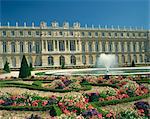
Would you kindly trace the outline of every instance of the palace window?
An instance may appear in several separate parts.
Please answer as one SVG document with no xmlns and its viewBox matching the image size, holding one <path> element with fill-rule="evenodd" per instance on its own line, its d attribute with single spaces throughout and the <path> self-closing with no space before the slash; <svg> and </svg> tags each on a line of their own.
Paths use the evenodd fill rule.
<svg viewBox="0 0 150 119">
<path fill-rule="evenodd" d="M 51 36 L 51 31 L 50 32 L 49 30 L 48 35 Z"/>
<path fill-rule="evenodd" d="M 76 47 L 75 40 L 70 40 L 70 51 L 75 51 L 76 49 Z"/>
<path fill-rule="evenodd" d="M 76 57 L 73 55 L 71 55 L 71 59 L 70 57 L 71 63 L 72 65 L 76 65 Z"/>
<path fill-rule="evenodd" d="M 97 37 L 98 36 L 98 32 L 95 32 L 95 36 Z"/>
<path fill-rule="evenodd" d="M 63 40 L 60 40 L 59 43 L 59 51 L 65 51 L 65 45 Z"/>
<path fill-rule="evenodd" d="M 61 32 L 60 30 L 59 35 L 63 35 L 62 30 Z"/>
<path fill-rule="evenodd" d="M 103 33 L 102 31 L 102 37 L 106 36 L 105 35 L 104 31 Z"/>
<path fill-rule="evenodd" d="M 131 42 L 127 43 L 127 47 L 129 53 L 130 51 L 130 43 Z"/>
<path fill-rule="evenodd" d="M 82 62 L 85 66 L 86 62 L 86 56 L 84 55 L 82 55 Z"/>
<path fill-rule="evenodd" d="M 55 49 L 57 49 L 57 40 L 55 40 Z"/>
<path fill-rule="evenodd" d="M 88 32 L 88 36 L 91 36 L 91 32 Z"/>
<path fill-rule="evenodd" d="M 141 35 L 141 33 L 138 33 L 139 38 Z"/>
<path fill-rule="evenodd" d="M 70 41 L 66 40 L 66 47 L 68 50 L 68 42 Z"/>
<path fill-rule="evenodd" d="M 92 42 L 89 42 L 88 46 L 89 48 L 89 52 L 92 52 Z"/>
<path fill-rule="evenodd" d="M 133 43 L 133 51 L 136 52 L 136 45 L 137 44 Z"/>
<path fill-rule="evenodd" d="M 36 53 L 40 53 L 40 44 L 41 43 L 37 42 L 35 44 L 35 49 Z"/>
<path fill-rule="evenodd" d="M 86 33 L 82 32 L 82 36 L 85 36 L 85 34 Z"/>
<path fill-rule="evenodd" d="M 13 52 L 14 53 L 16 49 L 15 48 L 15 42 L 12 42 L 11 45 L 11 52 Z"/>
<path fill-rule="evenodd" d="M 13 31 L 11 31 L 11 36 L 14 36 L 15 34 L 15 32 Z"/>
<path fill-rule="evenodd" d="M 109 42 L 109 52 L 112 52 L 112 42 Z"/>
<path fill-rule="evenodd" d="M 99 42 L 97 40 L 95 43 L 95 51 L 98 52 L 99 50 Z"/>
<path fill-rule="evenodd" d="M 65 63 L 65 57 L 61 55 L 59 58 L 60 64 L 60 65 L 64 65 Z"/>
<path fill-rule="evenodd" d="M 40 34 L 40 32 L 38 31 L 36 31 L 36 35 L 39 36 Z"/>
<path fill-rule="evenodd" d="M 105 52 L 105 43 L 106 42 L 102 41 L 102 52 Z"/>
<path fill-rule="evenodd" d="M 48 59 L 48 65 L 54 65 L 53 57 L 51 56 L 49 56 Z"/>
<path fill-rule="evenodd" d="M 89 64 L 93 64 L 93 56 L 91 54 L 89 57 Z"/>
<path fill-rule="evenodd" d="M 28 42 L 28 52 L 31 53 L 32 51 L 32 42 Z"/>
<path fill-rule="evenodd" d="M 123 37 L 123 33 L 121 33 L 121 37 Z"/>
<path fill-rule="evenodd" d="M 3 53 L 6 53 L 7 51 L 7 46 L 6 42 L 3 42 Z"/>
<path fill-rule="evenodd" d="M 108 33 L 109 36 L 111 36 L 111 33 Z"/>
<path fill-rule="evenodd" d="M 28 31 L 28 35 L 31 36 L 31 31 Z"/>
<path fill-rule="evenodd" d="M 53 51 L 53 41 L 48 41 L 48 51 Z"/>
<path fill-rule="evenodd" d="M 24 43 L 22 42 L 20 42 L 20 52 L 23 53 L 24 51 Z"/>
<path fill-rule="evenodd" d="M 6 31 L 2 31 L 2 36 L 6 36 Z"/>
<path fill-rule="evenodd" d="M 128 38 L 129 37 L 129 33 L 127 33 Z"/>
<path fill-rule="evenodd" d="M 23 36 L 23 31 L 20 31 L 20 36 Z"/>
<path fill-rule="evenodd" d="M 124 43 L 121 43 L 121 49 L 123 53 L 124 51 Z"/>
<path fill-rule="evenodd" d="M 116 38 L 117 37 L 117 33 L 115 33 Z"/>
<path fill-rule="evenodd" d="M 115 51 L 118 52 L 118 44 L 116 42 L 115 47 Z"/>
<path fill-rule="evenodd" d="M 85 52 L 85 42 L 82 42 L 82 52 Z"/>
<path fill-rule="evenodd" d="M 147 35 L 145 32 L 144 34 L 145 38 Z"/>
<path fill-rule="evenodd" d="M 134 36 L 132 37 L 135 37 L 135 33 L 131 34 Z"/>
</svg>

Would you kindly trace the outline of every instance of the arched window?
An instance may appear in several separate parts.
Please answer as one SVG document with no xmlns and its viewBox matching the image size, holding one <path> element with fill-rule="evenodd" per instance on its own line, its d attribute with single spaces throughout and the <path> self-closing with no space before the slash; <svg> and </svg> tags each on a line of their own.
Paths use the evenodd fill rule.
<svg viewBox="0 0 150 119">
<path fill-rule="evenodd" d="M 90 54 L 89 59 L 89 64 L 93 64 L 93 58 Z"/>
<path fill-rule="evenodd" d="M 85 42 L 82 42 L 82 52 L 85 52 Z"/>
<path fill-rule="evenodd" d="M 125 63 L 125 57 L 126 56 L 122 55 L 122 63 Z"/>
<path fill-rule="evenodd" d="M 92 42 L 89 41 L 88 45 L 89 49 L 89 52 L 92 52 Z"/>
<path fill-rule="evenodd" d="M 35 46 L 37 47 L 35 47 L 36 53 L 40 53 L 40 43 L 38 42 L 37 41 Z"/>
<path fill-rule="evenodd" d="M 15 67 L 16 67 L 16 58 L 14 57 L 12 57 L 12 66 Z"/>
<path fill-rule="evenodd" d="M 7 52 L 7 47 L 6 42 L 3 42 L 3 53 Z"/>
<path fill-rule="evenodd" d="M 60 40 L 62 41 L 59 41 L 59 51 L 65 51 L 65 46 L 64 41 Z"/>
<path fill-rule="evenodd" d="M 66 64 L 65 63 L 65 57 L 64 56 L 60 56 L 59 61 L 60 59 L 60 65 Z"/>
<path fill-rule="evenodd" d="M 11 52 L 13 52 L 14 53 L 16 49 L 15 48 L 15 42 L 12 42 L 11 45 Z"/>
<path fill-rule="evenodd" d="M 76 58 L 73 54 L 71 57 L 71 63 L 72 65 L 76 65 Z"/>
<path fill-rule="evenodd" d="M 20 52 L 24 52 L 24 43 L 22 42 L 20 42 Z"/>
<path fill-rule="evenodd" d="M 49 56 L 48 59 L 48 65 L 54 65 L 53 57 L 51 56 Z"/>
<path fill-rule="evenodd" d="M 28 42 L 28 52 L 31 53 L 32 51 L 32 42 Z"/>
<path fill-rule="evenodd" d="M 84 55 L 82 55 L 82 62 L 85 66 L 86 62 L 86 56 Z"/>
</svg>

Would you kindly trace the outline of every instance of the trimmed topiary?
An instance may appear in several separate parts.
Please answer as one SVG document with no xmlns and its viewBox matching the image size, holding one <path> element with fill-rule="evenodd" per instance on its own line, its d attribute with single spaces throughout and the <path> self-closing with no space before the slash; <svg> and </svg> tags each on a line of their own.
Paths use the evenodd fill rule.
<svg viewBox="0 0 150 119">
<path fill-rule="evenodd" d="M 7 60 L 4 66 L 4 69 L 2 69 L 8 73 L 10 73 L 9 62 L 8 64 Z"/>
<path fill-rule="evenodd" d="M 31 71 L 28 65 L 25 55 L 24 54 L 21 62 L 21 66 L 19 74 L 19 78 L 26 78 L 30 76 L 31 76 Z"/>
</svg>

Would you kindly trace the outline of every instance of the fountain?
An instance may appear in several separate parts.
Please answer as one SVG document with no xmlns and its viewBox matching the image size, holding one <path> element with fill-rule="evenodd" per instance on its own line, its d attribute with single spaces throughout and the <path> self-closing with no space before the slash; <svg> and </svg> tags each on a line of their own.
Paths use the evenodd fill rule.
<svg viewBox="0 0 150 119">
<path fill-rule="evenodd" d="M 117 59 L 115 55 L 109 54 L 101 54 L 98 58 L 96 63 L 96 67 L 100 67 L 98 68 L 103 67 L 107 68 L 106 69 L 107 74 L 112 66 L 113 67 L 117 65 Z"/>
</svg>

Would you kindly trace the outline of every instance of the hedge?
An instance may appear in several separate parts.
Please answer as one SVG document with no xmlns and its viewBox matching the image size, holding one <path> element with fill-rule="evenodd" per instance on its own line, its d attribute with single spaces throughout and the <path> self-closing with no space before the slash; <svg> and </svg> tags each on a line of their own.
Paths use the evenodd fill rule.
<svg viewBox="0 0 150 119">
<path fill-rule="evenodd" d="M 96 105 L 100 107 L 102 106 L 113 105 L 124 103 L 130 102 L 142 99 L 150 97 L 150 94 L 145 94 L 145 95 L 133 97 L 121 99 L 119 100 L 112 100 L 108 101 L 96 102 L 91 102 L 91 103 L 93 106 Z"/>
<path fill-rule="evenodd" d="M 19 83 L 13 82 L 14 83 L 10 82 L 6 82 L 8 83 L 0 83 L 0 87 L 13 87 L 24 88 L 33 90 L 48 91 L 53 92 L 57 92 L 61 93 L 70 92 L 74 91 L 77 92 L 81 90 L 90 90 L 91 88 L 91 86 L 84 86 L 80 89 L 67 90 L 57 89 L 50 89 L 46 88 L 33 85 L 31 85 L 23 83 Z"/>
<path fill-rule="evenodd" d="M 87 83 L 81 83 L 81 85 L 85 85 L 98 86 L 108 86 L 114 88 L 118 88 L 120 87 L 114 84 L 99 84 Z"/>
</svg>

